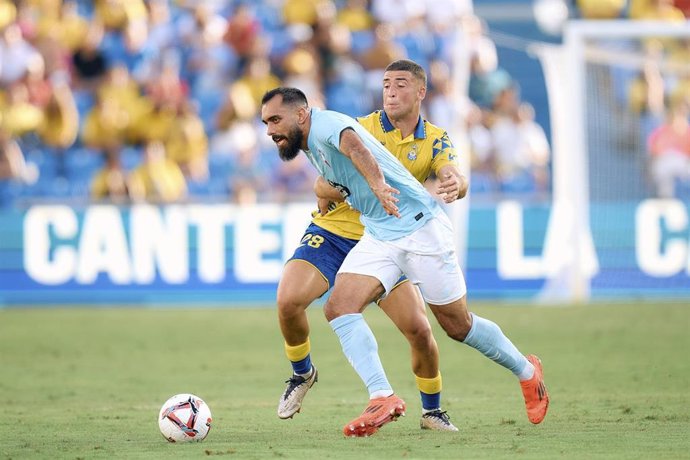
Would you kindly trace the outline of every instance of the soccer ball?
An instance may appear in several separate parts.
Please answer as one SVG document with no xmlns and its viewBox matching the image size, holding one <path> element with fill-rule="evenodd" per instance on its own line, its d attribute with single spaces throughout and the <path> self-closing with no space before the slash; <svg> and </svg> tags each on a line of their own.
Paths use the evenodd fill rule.
<svg viewBox="0 0 690 460">
<path fill-rule="evenodd" d="M 160 410 L 158 418 L 158 422 L 161 433 L 169 442 L 187 442 L 194 441 L 199 442 L 205 439 L 211 429 L 212 418 L 209 406 L 200 398 L 192 394 L 178 394 L 168 399 L 163 405 Z"/>
</svg>

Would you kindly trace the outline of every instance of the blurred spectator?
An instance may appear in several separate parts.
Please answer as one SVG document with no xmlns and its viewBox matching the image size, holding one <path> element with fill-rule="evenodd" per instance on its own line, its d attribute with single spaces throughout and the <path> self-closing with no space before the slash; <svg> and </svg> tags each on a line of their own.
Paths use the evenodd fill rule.
<svg viewBox="0 0 690 460">
<path fill-rule="evenodd" d="M 98 98 L 96 104 L 93 108 L 87 115 L 81 133 L 81 138 L 85 146 L 99 150 L 118 149 L 125 143 L 125 134 L 126 130 L 129 126 L 129 119 L 126 112 L 123 110 L 116 100 L 109 98 Z"/>
<path fill-rule="evenodd" d="M 281 81 L 277 76 L 272 73 L 270 61 L 265 57 L 254 57 L 249 62 L 245 72 L 234 84 L 247 87 L 252 97 L 252 99 L 256 107 L 260 107 L 262 96 L 268 91 L 276 87 L 281 85 Z"/>
<path fill-rule="evenodd" d="M 469 98 L 482 109 L 492 109 L 495 105 L 500 94 L 514 86 L 512 78 L 508 72 L 498 66 L 498 61 L 495 46 L 491 40 L 487 37 L 483 37 L 477 41 L 473 53 L 470 58 L 470 65 Z"/>
<path fill-rule="evenodd" d="M 261 25 L 255 16 L 250 5 L 243 3 L 239 3 L 235 8 L 233 13 L 228 20 L 226 30 L 223 39 L 233 50 L 239 58 L 238 66 L 242 70 L 257 46 L 258 37 L 261 32 Z"/>
<path fill-rule="evenodd" d="M 140 89 L 137 83 L 131 76 L 126 66 L 119 63 L 110 68 L 107 75 L 107 79 L 100 85 L 97 91 L 97 96 L 99 100 L 111 100 L 117 108 L 123 112 L 124 116 L 124 128 L 127 140 L 133 143 L 138 143 L 143 141 L 141 129 L 143 120 L 150 114 L 153 108 L 153 104 L 146 98 L 141 95 Z"/>
<path fill-rule="evenodd" d="M 30 66 L 37 61 L 42 61 L 43 59 L 39 52 L 27 41 L 23 38 L 21 30 L 17 23 L 12 23 L 0 32 L 0 84 L 5 85 L 9 85 L 22 79 L 26 74 Z"/>
<path fill-rule="evenodd" d="M 243 85 L 232 85 L 227 91 L 221 107 L 215 116 L 214 133 L 211 140 L 211 149 L 214 155 L 225 157 L 235 155 L 237 151 L 257 143 L 257 132 L 252 122 L 256 116 L 258 109 L 248 88 Z"/>
<path fill-rule="evenodd" d="M 147 4 L 148 12 L 148 35 L 147 40 L 144 46 L 157 55 L 163 54 L 167 50 L 176 46 L 176 32 L 174 23 L 172 19 L 168 0 L 148 0 Z"/>
<path fill-rule="evenodd" d="M 180 76 L 190 84 L 192 95 L 201 103 L 202 110 L 215 110 L 224 85 L 233 80 L 236 76 L 235 70 L 237 58 L 231 48 L 223 42 L 222 38 L 228 24 L 225 19 L 211 10 L 208 5 L 202 3 L 194 7 L 193 11 L 182 16 L 179 21 L 179 32 L 185 58 Z"/>
<path fill-rule="evenodd" d="M 89 31 L 89 24 L 88 20 L 79 14 L 77 1 L 73 0 L 64 0 L 58 14 L 41 14 L 39 18 L 37 37 L 42 40 L 49 40 L 56 41 L 63 47 L 71 52 L 77 50 L 84 42 Z"/>
<path fill-rule="evenodd" d="M 167 158 L 164 144 L 156 140 L 145 145 L 142 164 L 133 171 L 129 177 L 129 192 L 133 201 L 148 201 L 160 203 L 169 203 L 179 201 L 186 197 L 187 188 L 184 176 L 179 166 L 174 161 Z"/>
<path fill-rule="evenodd" d="M 202 122 L 198 115 L 195 105 L 190 102 L 186 102 L 180 108 L 166 143 L 167 157 L 179 165 L 185 177 L 192 181 L 203 182 L 208 178 L 208 139 Z"/>
<path fill-rule="evenodd" d="M 105 164 L 101 170 L 99 170 L 93 178 L 90 185 L 90 197 L 94 200 L 106 200 L 118 203 L 124 203 L 129 201 L 129 189 L 127 181 L 127 174 L 121 163 L 119 150 L 113 149 L 105 150 Z"/>
<path fill-rule="evenodd" d="M 367 0 L 347 0 L 344 6 L 340 8 L 337 14 L 337 22 L 344 25 L 352 32 L 357 32 L 366 31 L 372 29 L 374 21 L 372 14 L 367 10 Z"/>
<path fill-rule="evenodd" d="M 12 1 L 8 0 L 0 0 L 0 29 L 3 29 L 10 24 L 15 21 L 17 13 L 16 7 Z"/>
<path fill-rule="evenodd" d="M 128 51 L 133 52 L 140 50 L 147 38 L 148 29 L 147 24 L 147 19 L 148 13 L 143 0 L 95 0 L 94 5 L 94 15 L 97 21 L 103 24 L 107 31 L 115 31 L 122 34 Z"/>
<path fill-rule="evenodd" d="M 478 106 L 471 106 L 468 112 L 466 120 L 468 137 L 470 145 L 470 161 L 472 173 L 472 178 L 473 188 L 475 188 L 477 174 L 481 175 L 482 185 L 483 190 L 493 189 L 492 183 L 495 169 L 494 162 L 491 131 L 484 124 L 485 118 Z"/>
<path fill-rule="evenodd" d="M 650 157 L 652 179 L 654 183 L 656 196 L 662 198 L 670 198 L 675 196 L 676 181 L 690 182 L 690 124 L 688 120 L 689 111 L 687 105 L 679 104 L 668 110 L 666 121 L 651 133 L 648 139 L 648 149 Z"/>
<path fill-rule="evenodd" d="M 418 0 L 372 0 L 371 5 L 372 13 L 378 22 L 390 24 L 396 31 L 402 29 L 409 18 L 413 16 L 423 16 L 426 12 L 426 5 L 424 1 Z"/>
<path fill-rule="evenodd" d="M 223 36 L 227 28 L 227 22 L 223 17 L 216 13 L 210 5 L 206 2 L 199 2 L 192 8 L 190 12 L 183 15 L 179 22 L 179 33 L 183 43 L 188 46 L 199 46 L 202 42 L 213 43 L 222 41 Z"/>
<path fill-rule="evenodd" d="M 690 17 L 690 0 L 676 0 L 673 2 L 675 7 L 682 11 L 686 18 Z"/>
<path fill-rule="evenodd" d="M 307 46 L 296 47 L 285 56 L 282 67 L 285 73 L 282 85 L 287 86 L 300 88 L 308 97 L 322 92 L 322 83 L 320 71 L 326 69 L 319 69 L 317 58 L 312 50 Z"/>
<path fill-rule="evenodd" d="M 433 120 L 434 124 L 445 127 L 450 130 L 463 118 L 461 112 L 463 108 L 457 105 L 456 95 L 458 99 L 462 96 L 455 93 L 452 78 L 450 66 L 445 62 L 441 60 L 434 60 L 428 68 L 429 86 L 425 100 L 429 120 Z"/>
<path fill-rule="evenodd" d="M 395 30 L 393 26 L 387 23 L 381 23 L 376 26 L 375 31 L 375 39 L 372 45 L 357 57 L 366 72 L 365 78 L 366 92 L 366 96 L 369 100 L 378 101 L 381 93 L 381 81 L 383 76 L 384 70 L 389 63 L 397 60 L 407 58 L 405 48 L 395 41 Z"/>
<path fill-rule="evenodd" d="M 89 27 L 85 40 L 72 56 L 72 60 L 75 77 L 74 81 L 78 89 L 91 90 L 100 83 L 101 78 L 106 74 L 109 63 L 104 53 L 99 49 L 103 38 L 103 29 L 102 25 L 96 22 L 92 22 Z"/>
<path fill-rule="evenodd" d="M 44 63 L 42 59 L 37 59 L 30 63 L 26 73 L 22 80 L 26 87 L 30 103 L 40 108 L 45 108 L 51 99 L 53 91 L 52 87 L 46 76 Z"/>
<path fill-rule="evenodd" d="M 311 169 L 297 163 L 287 166 L 276 160 L 273 146 L 258 118 L 260 99 L 266 91 L 282 84 L 301 88 L 313 107 L 327 107 L 355 116 L 370 112 L 379 99 L 382 71 L 391 61 L 410 56 L 426 67 L 430 77 L 425 109 L 431 120 L 463 130 L 460 120 L 467 119 L 475 167 L 495 179 L 493 148 L 489 128 L 494 120 L 515 116 L 521 96 L 511 77 L 498 66 L 495 48 L 482 21 L 470 13 L 471 0 L 204 0 L 0 0 L 0 113 L 9 136 L 20 137 L 18 146 L 31 146 L 30 154 L 63 153 L 65 175 L 73 181 L 85 180 L 99 164 L 90 149 L 106 152 L 109 173 L 102 173 L 93 181 L 108 185 L 110 198 L 122 201 L 127 196 L 164 202 L 179 200 L 188 193 L 206 196 L 228 193 L 234 202 L 247 203 L 289 195 L 298 199 L 311 199 Z M 464 43 L 476 62 L 471 87 L 474 102 L 485 111 L 468 110 L 469 100 L 458 96 L 449 68 L 461 33 L 468 36 Z M 666 81 L 675 101 L 684 99 L 684 81 Z M 140 163 L 139 145 L 146 145 L 145 160 L 127 182 L 125 172 Z M 51 156 L 45 157 L 45 180 L 53 178 L 56 164 Z M 67 187 L 64 192 L 75 196 L 86 193 L 85 187 Z M 53 185 L 22 190 L 31 196 Z M 680 64 L 689 60 L 679 51 L 674 60 Z"/>
<path fill-rule="evenodd" d="M 390 24 L 382 23 L 375 28 L 375 40 L 372 46 L 363 53 L 359 58 L 364 67 L 368 71 L 372 71 L 376 72 L 376 87 L 380 89 L 380 81 L 383 71 L 389 63 L 406 57 L 405 49 L 394 40 L 394 29 Z"/>
<path fill-rule="evenodd" d="M 29 184 L 35 183 L 38 178 L 38 170 L 35 165 L 26 163 L 22 150 L 18 144 L 4 128 L 0 127 L 0 181 L 7 180 L 12 180 Z"/>
<path fill-rule="evenodd" d="M 25 84 L 21 82 L 17 82 L 10 87 L 8 91 L 6 104 L 2 108 L 2 113 L 3 129 L 11 136 L 17 138 L 36 131 L 40 127 L 43 122 L 44 116 L 42 109 L 32 104 L 29 99 L 29 94 Z"/>
<path fill-rule="evenodd" d="M 189 88 L 186 82 L 181 80 L 177 64 L 168 60 L 164 60 L 161 68 L 146 83 L 145 91 L 149 102 L 156 106 L 169 106 L 177 110 L 182 107 L 187 100 L 189 95 Z"/>
<path fill-rule="evenodd" d="M 653 60 L 648 60 L 635 79 L 630 82 L 628 89 L 628 107 L 631 112 L 638 114 L 644 114 L 661 115 L 664 110 L 664 81 L 657 63 Z"/>
<path fill-rule="evenodd" d="M 380 82 L 377 89 L 367 87 L 367 79 L 365 71 L 361 64 L 356 60 L 352 53 L 352 34 L 344 25 L 336 24 L 331 28 L 329 48 L 331 53 L 331 65 L 329 71 L 324 77 L 324 90 L 328 108 L 354 116 L 359 116 L 372 110 L 374 105 L 374 97 L 380 98 Z M 306 93 L 308 98 L 313 99 L 317 94 Z M 379 82 L 382 75 L 377 74 Z"/>
<path fill-rule="evenodd" d="M 44 110 L 44 116 L 42 125 L 38 128 L 38 133 L 41 140 L 45 145 L 61 151 L 68 148 L 73 145 L 78 135 L 79 129 L 79 116 L 72 92 L 64 77 L 57 76 L 54 80 L 53 88 L 51 96 Z"/>
<path fill-rule="evenodd" d="M 332 2 L 329 0 L 285 0 L 282 9 L 283 20 L 286 25 L 305 24 L 310 26 L 316 24 L 319 9 L 321 8 L 328 7 L 328 3 Z"/>
<path fill-rule="evenodd" d="M 429 62 L 436 54 L 436 39 L 425 21 L 424 11 L 420 11 L 419 13 L 409 16 L 402 30 L 396 34 L 396 42 L 401 44 L 404 47 L 407 58 L 413 60 L 424 68 L 429 68 Z"/>
<path fill-rule="evenodd" d="M 491 128 L 492 141 L 495 154 L 495 164 L 498 177 L 502 186 L 510 191 L 546 191 L 548 184 L 548 165 L 550 154 L 549 144 L 542 128 L 534 120 L 534 109 L 529 103 L 522 103 L 514 113 L 512 117 L 503 116 L 498 118 Z"/>
<path fill-rule="evenodd" d="M 146 117 L 146 123 L 141 123 L 132 127 L 133 132 L 132 137 L 143 143 L 154 141 L 166 142 L 175 127 L 178 110 L 173 104 L 165 103 L 156 103 Z"/>
<path fill-rule="evenodd" d="M 626 6 L 627 0 L 576 0 L 576 4 L 582 18 L 587 19 L 614 19 L 621 16 Z"/>
<path fill-rule="evenodd" d="M 630 12 L 629 15 L 631 19 L 642 20 L 654 20 L 681 21 L 685 21 L 685 17 L 683 11 L 674 6 L 673 0 L 631 0 Z"/>
<path fill-rule="evenodd" d="M 643 68 L 633 80 L 629 83 L 628 90 L 628 111 L 639 116 L 641 120 L 641 141 L 645 142 L 653 128 L 657 126 L 663 119 L 665 108 L 665 84 L 658 63 L 653 59 L 647 59 Z"/>
</svg>

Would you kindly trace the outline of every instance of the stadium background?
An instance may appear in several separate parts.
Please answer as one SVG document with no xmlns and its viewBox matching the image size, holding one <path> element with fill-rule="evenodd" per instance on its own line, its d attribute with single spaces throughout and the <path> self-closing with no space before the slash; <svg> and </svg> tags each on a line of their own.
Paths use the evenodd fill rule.
<svg viewBox="0 0 690 460">
<path fill-rule="evenodd" d="M 282 83 L 302 87 L 313 103 L 358 116 L 379 107 L 381 69 L 394 58 L 409 57 L 424 65 L 431 78 L 424 114 L 430 121 L 469 138 L 455 137 L 458 149 L 473 168 L 465 262 L 471 297 L 489 299 L 557 299 L 560 282 L 544 252 L 551 214 L 550 156 L 538 141 L 540 127 L 545 138 L 551 140 L 549 104 L 540 61 L 527 50 L 531 41 L 558 43 L 561 37 L 544 33 L 535 20 L 531 1 L 422 2 L 298 1 L 58 1 L 0 1 L 0 21 L 3 25 L 2 112 L 3 176 L 0 180 L 0 306 L 33 304 L 210 303 L 229 305 L 272 302 L 281 267 L 309 218 L 313 172 L 303 158 L 290 166 L 280 164 L 257 116 L 258 100 L 264 91 Z M 632 196 L 625 176 L 603 174 L 603 195 L 622 197 L 619 203 L 593 205 L 591 217 L 599 270 L 592 282 L 593 298 L 690 297 L 687 186 L 679 185 L 680 223 L 671 228 L 643 200 L 656 197 L 651 183 L 638 177 Z M 515 132 L 510 122 L 498 133 L 485 128 L 500 119 L 509 121 L 523 102 L 533 106 L 537 145 L 526 159 L 508 151 Z M 458 67 L 458 54 L 488 67 L 481 72 L 472 70 L 467 98 L 452 72 Z M 644 262 L 636 235 L 658 229 L 660 244 Z M 597 232 L 597 223 L 612 221 L 619 225 Z M 625 167 L 611 162 L 598 165 L 605 171 Z M 572 3 L 571 16 L 584 14 Z M 624 19 L 629 7 L 615 14 Z M 653 218 L 637 219 L 643 211 Z"/>
</svg>

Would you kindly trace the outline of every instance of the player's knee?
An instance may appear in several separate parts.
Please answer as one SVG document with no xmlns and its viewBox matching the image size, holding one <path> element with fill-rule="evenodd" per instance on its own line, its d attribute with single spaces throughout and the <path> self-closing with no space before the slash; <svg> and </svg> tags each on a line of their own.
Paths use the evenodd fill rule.
<svg viewBox="0 0 690 460">
<path fill-rule="evenodd" d="M 324 315 L 329 322 L 338 317 L 342 315 L 342 313 L 339 313 L 337 304 L 330 299 L 325 303 L 323 309 Z"/>
<path fill-rule="evenodd" d="M 408 340 L 413 348 L 423 351 L 432 348 L 435 342 L 430 324 L 427 321 L 426 324 L 418 324 L 406 332 Z"/>
<path fill-rule="evenodd" d="M 289 318 L 302 313 L 308 307 L 311 302 L 307 302 L 297 296 L 287 293 L 279 293 L 277 296 L 277 305 L 279 318 Z"/>
<path fill-rule="evenodd" d="M 442 327 L 448 336 L 453 339 L 461 342 L 465 340 L 471 328 L 471 317 L 468 313 L 464 315 L 443 317 L 443 320 L 439 321 Z"/>
</svg>

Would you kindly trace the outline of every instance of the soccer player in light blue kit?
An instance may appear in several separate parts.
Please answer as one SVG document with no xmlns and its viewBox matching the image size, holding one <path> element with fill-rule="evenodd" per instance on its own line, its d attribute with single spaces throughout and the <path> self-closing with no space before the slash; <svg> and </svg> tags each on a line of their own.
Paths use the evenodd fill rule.
<svg viewBox="0 0 690 460">
<path fill-rule="evenodd" d="M 285 161 L 293 159 L 303 150 L 322 177 L 338 190 L 349 204 L 360 211 L 365 230 L 364 236 L 347 255 L 339 271 L 330 297 L 324 307 L 324 314 L 338 337 L 345 355 L 368 389 L 370 401 L 364 412 L 343 428 L 345 436 L 368 436 L 405 412 L 405 402 L 395 395 L 381 363 L 375 337 L 361 314 L 367 305 L 390 291 L 403 273 L 418 286 L 425 300 L 443 328 L 450 337 L 476 349 L 492 360 L 512 371 L 520 380 L 530 420 L 537 424 L 545 417 L 549 399 L 544 385 L 541 362 L 535 355 L 523 356 L 495 323 L 468 312 L 464 277 L 458 263 L 452 239 L 452 226 L 437 202 L 391 153 L 352 118 L 336 112 L 309 108 L 305 95 L 296 88 L 277 88 L 266 93 L 262 100 L 262 121 L 267 125 L 267 133 L 277 145 L 280 158 Z"/>
</svg>

